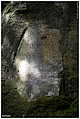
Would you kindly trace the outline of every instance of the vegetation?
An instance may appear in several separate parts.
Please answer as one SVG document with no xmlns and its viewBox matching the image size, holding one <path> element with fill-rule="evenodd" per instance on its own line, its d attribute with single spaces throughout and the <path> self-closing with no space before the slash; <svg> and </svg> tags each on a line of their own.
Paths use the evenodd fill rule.
<svg viewBox="0 0 80 119">
<path fill-rule="evenodd" d="M 53 97 L 55 96 L 48 97 L 44 96 L 34 101 L 28 102 L 27 99 L 22 97 L 18 94 L 17 89 L 12 86 L 13 81 L 10 81 L 7 83 L 3 81 L 2 82 L 2 86 L 3 84 L 2 89 L 2 115 L 11 115 L 11 117 L 77 117 L 78 115 L 78 107 L 77 109 L 78 102 L 75 98 L 71 97 L 59 96 L 57 96 Z"/>
<path fill-rule="evenodd" d="M 28 102 L 26 98 L 21 97 L 17 91 L 14 80 L 9 81 L 5 78 L 7 80 L 2 80 L 1 83 L 2 87 L 1 85 L 2 91 L 1 90 L 2 104 L 2 115 L 9 115 L 12 117 L 78 117 L 79 115 L 79 110 L 78 92 L 79 88 L 78 71 L 78 46 L 79 43 L 78 38 L 78 19 L 77 12 L 78 12 L 77 8 L 78 2 L 65 2 L 65 6 L 63 2 L 62 4 L 64 5 L 57 5 L 50 3 L 49 5 L 47 2 L 43 4 L 41 4 L 35 3 L 35 4 L 27 2 L 27 10 L 28 11 L 24 10 L 22 12 L 19 10 L 17 10 L 16 15 L 21 15 L 22 17 L 25 16 L 26 18 L 26 22 L 29 17 L 31 20 L 42 20 L 52 28 L 59 29 L 61 32 L 62 37 L 60 41 L 60 46 L 62 55 L 63 65 L 63 72 L 62 72 L 59 74 L 62 79 L 61 81 L 60 88 L 60 96 L 53 96 L 49 97 L 45 96 L 41 97 L 36 100 L 29 102 Z M 49 48 L 44 49 L 45 55 L 47 51 L 47 50 L 51 50 L 52 45 L 53 45 L 51 41 Z M 5 51 L 3 60 L 9 53 L 9 58 L 10 56 L 9 49 Z M 8 8 L 12 6 L 9 5 L 6 12 L 8 13 L 13 11 L 13 6 L 12 8 Z M 15 42 L 13 36 L 13 30 L 10 39 L 10 40 L 13 39 L 10 46 Z M 45 43 L 42 43 L 46 45 L 46 48 L 48 44 L 49 46 L 49 41 Z M 52 58 L 49 52 L 47 57 L 51 57 Z M 2 8 L 2 11 L 6 5 L 4 4 Z M 45 56 L 45 60 L 47 63 L 47 59 Z M 7 73 L 9 72 L 5 72 L 5 75 L 9 74 Z M 16 43 L 14 43 L 15 47 L 16 45 Z M 12 68 L 11 64 L 10 63 L 11 68 Z M 15 5 L 14 8 L 16 8 Z M 8 28 L 7 26 L 6 30 Z M 63 8 L 64 6 L 64 10 Z M 10 62 L 10 58 L 9 61 Z"/>
</svg>

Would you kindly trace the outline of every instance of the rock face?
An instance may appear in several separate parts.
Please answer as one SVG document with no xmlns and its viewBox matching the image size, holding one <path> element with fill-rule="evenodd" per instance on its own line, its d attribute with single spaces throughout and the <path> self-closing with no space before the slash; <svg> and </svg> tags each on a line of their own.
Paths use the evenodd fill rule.
<svg viewBox="0 0 80 119">
<path fill-rule="evenodd" d="M 62 63 L 62 59 L 61 54 L 59 50 L 59 37 L 60 35 L 59 30 L 55 29 L 53 29 L 47 28 L 45 24 L 42 24 L 40 28 L 40 24 L 30 24 L 28 28 L 24 34 L 18 49 L 17 54 L 15 58 L 15 64 L 17 68 L 20 79 L 20 80 L 17 84 L 19 93 L 23 95 L 27 95 L 28 98 L 33 99 L 37 97 L 46 95 L 49 96 L 56 95 L 54 96 L 59 95 L 59 85 L 60 79 L 58 78 L 58 74 L 63 68 Z M 18 87 L 18 83 L 20 83 L 21 81 L 21 86 L 19 85 Z M 22 86 L 23 83 L 23 88 Z M 27 86 L 26 84 L 27 82 Z"/>
<path fill-rule="evenodd" d="M 30 99 L 31 99 L 44 95 L 50 96 L 53 95 L 59 95 L 59 90 L 60 80 L 58 77 L 58 73 L 63 70 L 62 61 L 62 57 L 61 52 L 63 53 L 66 46 L 65 43 L 67 38 L 66 34 L 69 34 L 65 32 L 68 32 L 67 27 L 76 16 L 76 11 L 72 8 L 71 8 L 74 14 L 75 11 L 75 13 L 72 18 L 68 9 L 69 8 L 70 10 L 70 6 L 66 1 L 66 5 L 64 2 L 60 3 L 60 2 L 47 3 L 37 3 L 36 1 L 34 5 L 32 2 L 10 2 L 3 11 L 2 16 L 2 43 L 1 48 L 2 46 L 1 54 L 1 58 L 2 62 L 1 65 L 2 73 L 1 71 L 2 76 L 2 80 L 14 80 L 16 81 L 16 85 L 18 90 L 21 95 L 25 95 Z M 62 46 L 62 50 L 60 53 L 60 48 L 58 48 Z M 72 4 L 70 5 L 75 7 L 76 4 Z M 64 82 L 64 87 L 68 87 L 67 86 Z M 61 46 L 60 46 L 59 42 L 62 42 Z M 67 79 L 66 82 L 68 81 Z"/>
<path fill-rule="evenodd" d="M 9 13 L 7 10 L 9 9 L 7 8 L 6 8 L 3 13 L 2 16 L 2 52 L 1 50 L 2 56 L 1 55 L 2 60 L 1 58 L 2 62 L 2 80 L 11 79 L 14 77 L 14 72 L 15 72 L 14 70 L 16 69 L 13 68 L 14 58 L 19 44 L 20 40 L 23 30 L 28 26 L 26 24 L 23 20 L 22 21 L 20 17 L 16 16 L 16 14 L 14 14 L 14 9 L 13 11 Z M 11 6 L 9 6 L 7 7 L 11 8 Z"/>
<path fill-rule="evenodd" d="M 23 11 L 24 11 L 24 9 L 27 9 L 25 2 L 23 2 L 23 6 L 19 3 L 13 2 L 15 3 L 10 3 L 5 9 L 3 12 L 2 17 L 2 38 L 3 36 L 2 45 L 2 80 L 16 80 L 16 84 L 18 92 L 22 95 L 25 96 L 30 99 L 34 99 L 37 97 L 43 96 L 44 95 L 48 96 L 55 95 L 59 95 L 59 84 L 60 80 L 58 77 L 58 73 L 63 70 L 62 65 L 62 57 L 59 49 L 60 31 L 59 29 L 55 28 L 48 28 L 51 27 L 42 20 L 36 20 L 35 22 L 34 18 L 31 22 L 26 18 L 26 16 Z M 21 12 L 22 10 L 22 13 L 19 12 Z M 16 70 L 15 68 L 16 66 Z"/>
</svg>

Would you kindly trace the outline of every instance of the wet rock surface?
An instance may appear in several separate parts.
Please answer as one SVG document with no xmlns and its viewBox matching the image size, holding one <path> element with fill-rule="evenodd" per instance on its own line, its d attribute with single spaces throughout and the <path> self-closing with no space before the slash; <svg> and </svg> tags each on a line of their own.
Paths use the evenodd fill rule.
<svg viewBox="0 0 80 119">
<path fill-rule="evenodd" d="M 25 33 L 18 49 L 17 56 L 16 54 L 15 60 L 15 64 L 17 68 L 19 76 L 21 81 L 24 82 L 21 86 L 19 85 L 18 89 L 19 93 L 26 96 L 31 99 L 34 99 L 38 97 L 46 95 L 46 96 L 50 96 L 54 95 L 55 96 L 59 95 L 59 86 L 60 78 L 58 78 L 58 73 L 63 70 L 62 62 L 61 58 L 61 54 L 59 50 L 59 41 L 58 43 L 59 35 L 59 31 L 55 29 L 48 29 L 47 27 L 47 33 L 46 31 L 45 24 L 42 25 L 42 28 L 38 26 L 40 25 L 35 24 L 31 24 L 28 28 Z M 42 39 L 44 36 L 44 34 L 46 38 L 44 39 Z M 24 64 L 22 63 L 25 62 Z M 26 85 L 27 82 L 27 87 Z M 23 71 L 24 69 L 24 73 Z M 23 88 L 22 86 L 23 84 Z M 18 87 L 18 84 L 17 85 Z"/>
<path fill-rule="evenodd" d="M 1 103 L 2 101 L 1 108 L 1 116 L 7 118 L 9 117 L 14 118 L 18 117 L 21 118 L 26 117 L 24 118 L 31 117 L 49 117 L 53 118 L 58 117 L 62 118 L 71 117 L 79 117 L 79 100 L 78 96 L 79 92 L 78 67 L 78 47 L 79 41 L 78 43 L 79 32 L 78 28 L 79 22 L 79 14 L 78 16 L 79 8 L 79 2 L 73 1 L 67 2 L 69 1 L 50 1 L 46 2 L 42 1 L 43 2 L 35 1 L 37 2 L 25 1 L 10 1 L 12 2 L 6 1 L 1 1 L 1 9 L 2 13 L 1 22 L 2 27 L 1 28 L 1 80 Z"/>
<path fill-rule="evenodd" d="M 24 48 L 26 45 L 30 48 L 26 48 L 26 53 L 23 51 L 19 51 L 25 56 L 21 56 L 23 57 L 26 56 L 29 62 L 32 62 L 32 59 L 34 59 L 36 65 L 34 66 L 39 68 L 37 69 L 40 71 L 42 79 L 46 80 L 48 78 L 51 80 L 58 78 L 58 74 L 62 69 L 63 71 L 62 63 L 63 65 L 61 54 L 64 55 L 63 54 L 64 50 L 70 43 L 67 42 L 68 30 L 70 29 L 69 24 L 74 23 L 72 24 L 76 24 L 77 20 L 76 11 L 76 4 L 72 3 L 69 5 L 66 1 L 66 5 L 63 1 L 63 3 L 58 3 L 54 2 L 53 5 L 51 2 L 47 8 L 48 3 L 39 3 L 41 4 L 35 3 L 35 4 L 27 2 L 11 2 L 2 12 L 2 43 L 1 48 L 2 46 L 1 55 L 1 62 L 2 60 L 1 66 L 2 64 L 1 68 L 2 80 L 7 80 L 7 79 L 11 80 L 15 80 L 17 76 L 17 73 L 15 65 L 14 67 L 15 61 L 15 56 L 17 56 L 18 49 L 23 46 Z M 35 38 L 38 39 L 37 42 L 30 46 L 29 45 L 22 42 L 24 38 L 24 33 L 25 35 L 29 28 L 30 29 L 36 29 L 36 31 L 35 33 L 39 35 Z M 63 84 L 65 89 L 68 88 L 69 81 L 66 78 L 66 83 L 62 83 L 61 85 Z M 33 45 L 34 47 L 35 45 L 35 53 L 32 54 L 32 52 L 31 48 L 34 49 Z M 68 10 L 68 8 L 72 10 L 69 10 L 73 12 L 72 16 L 71 14 Z M 61 48 L 61 50 L 59 48 L 59 43 L 61 42 L 60 46 Z M 37 78 L 34 76 L 31 76 L 34 77 L 33 79 Z M 53 74 L 49 74 L 52 72 L 53 72 Z M 75 7 L 70 7 L 70 6 L 74 6 Z M 71 81 L 74 82 L 75 84 L 75 81 Z M 72 40 L 71 43 L 72 45 Z M 25 45 L 20 45 L 23 44 Z M 66 92 L 65 90 L 64 93 Z"/>
</svg>

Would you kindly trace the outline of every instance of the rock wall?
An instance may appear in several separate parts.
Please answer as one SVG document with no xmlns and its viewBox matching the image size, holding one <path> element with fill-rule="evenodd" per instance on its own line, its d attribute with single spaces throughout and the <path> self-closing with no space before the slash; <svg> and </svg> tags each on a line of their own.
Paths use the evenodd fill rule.
<svg viewBox="0 0 80 119">
<path fill-rule="evenodd" d="M 41 47 L 42 53 L 43 54 L 41 54 L 43 58 L 40 60 L 46 64 L 51 63 L 56 61 L 60 64 L 62 60 L 63 65 L 64 67 L 64 54 L 68 51 L 68 47 L 70 42 L 71 42 L 71 45 L 73 40 L 68 41 L 67 39 L 69 39 L 68 37 L 70 30 L 70 25 L 75 24 L 77 24 L 77 26 L 73 29 L 77 29 L 75 28 L 78 27 L 78 11 L 77 9 L 78 5 L 76 2 L 70 2 L 70 4 L 67 2 L 52 2 L 48 3 L 42 2 L 41 3 L 35 2 L 35 4 L 32 3 L 34 2 L 11 2 L 4 8 L 6 9 L 2 10 L 2 35 L 2 43 L 1 48 L 2 46 L 1 55 L 1 59 L 2 63 L 1 64 L 1 68 L 2 80 L 5 80 L 10 79 L 8 80 L 16 79 L 16 74 L 17 76 L 16 70 L 14 65 L 15 61 L 15 57 L 19 48 L 24 35 L 31 24 L 36 24 L 40 33 L 39 33 L 41 38 L 41 42 L 43 45 L 43 47 Z M 61 85 L 61 90 L 63 89 L 64 95 L 66 87 L 68 87 L 68 79 L 66 79 L 67 84 L 66 86 L 65 79 L 65 75 L 63 78 Z M 78 36 L 78 30 L 76 30 L 77 34 Z M 78 37 L 75 37 L 75 39 L 78 39 Z M 72 75 L 70 72 L 70 76 Z M 59 69 L 59 67 L 56 68 Z M 60 50 L 61 52 L 58 51 Z M 71 51 L 70 54 L 72 53 Z M 70 67 L 72 66 L 67 66 Z M 65 73 L 65 74 L 66 74 L 66 70 Z M 48 44 L 48 48 L 47 46 Z"/>
<path fill-rule="evenodd" d="M 60 35 L 59 30 L 55 29 L 46 28 L 46 25 L 44 24 L 41 25 L 43 27 L 40 27 L 40 25 L 41 24 L 30 24 L 28 28 L 23 36 L 23 39 L 22 39 L 15 58 L 15 64 L 17 68 L 20 79 L 19 84 L 21 81 L 21 88 L 17 83 L 19 93 L 23 95 L 23 94 L 27 95 L 28 98 L 35 98 L 40 96 L 49 95 L 49 96 L 54 95 L 59 95 L 59 84 L 60 80 L 58 77 L 58 73 L 63 70 L 62 61 L 61 52 L 60 54 L 59 45 L 59 41 Z M 27 86 L 26 84 L 27 82 Z"/>
</svg>

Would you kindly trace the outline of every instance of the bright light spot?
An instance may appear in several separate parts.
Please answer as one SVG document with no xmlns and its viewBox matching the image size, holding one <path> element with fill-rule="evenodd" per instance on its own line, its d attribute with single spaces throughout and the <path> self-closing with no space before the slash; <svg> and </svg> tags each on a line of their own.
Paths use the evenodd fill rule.
<svg viewBox="0 0 80 119">
<path fill-rule="evenodd" d="M 21 78 L 22 81 L 28 80 L 27 79 L 26 75 L 29 73 L 30 67 L 28 63 L 27 64 L 26 60 L 22 60 L 19 65 L 19 74 Z"/>
<path fill-rule="evenodd" d="M 40 77 L 40 73 L 35 64 L 33 63 L 29 64 L 31 63 L 27 63 L 29 62 L 25 59 L 23 60 L 21 60 L 17 58 L 15 64 L 16 62 L 17 69 L 19 72 L 18 73 L 20 77 L 21 80 L 24 81 L 28 80 L 28 76 L 29 74 L 32 75 L 37 78 Z"/>
<path fill-rule="evenodd" d="M 5 17 L 6 24 L 8 22 L 9 18 L 10 15 L 8 14 L 6 14 Z"/>
<path fill-rule="evenodd" d="M 34 96 L 31 92 L 31 97 L 29 98 L 33 99 L 34 97 Z"/>
<path fill-rule="evenodd" d="M 25 40 L 27 44 L 30 45 L 34 42 L 33 41 L 31 38 L 30 34 L 28 33 L 30 33 L 28 29 L 26 32 L 26 34 L 25 32 L 23 39 L 24 37 L 24 42 Z"/>
<path fill-rule="evenodd" d="M 52 96 L 53 95 L 54 97 L 54 92 L 50 91 L 49 91 L 47 96 Z"/>
</svg>

